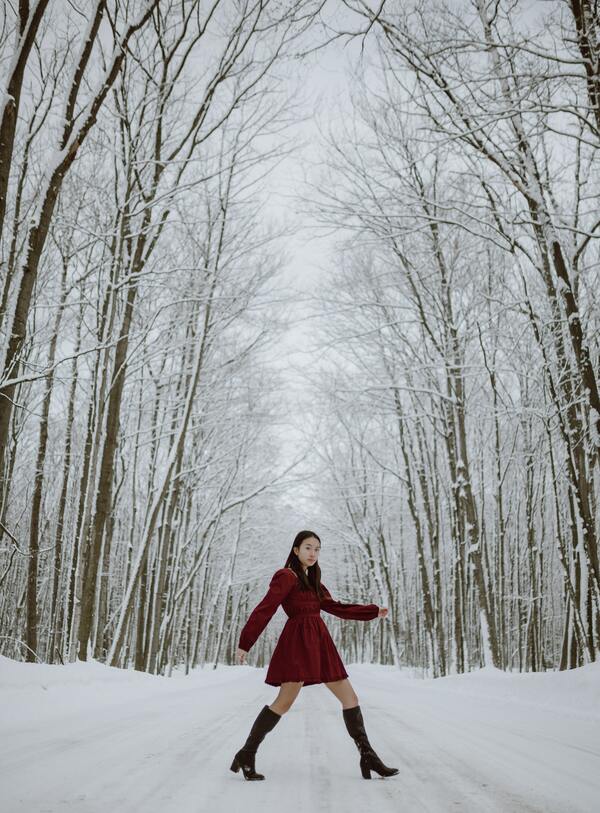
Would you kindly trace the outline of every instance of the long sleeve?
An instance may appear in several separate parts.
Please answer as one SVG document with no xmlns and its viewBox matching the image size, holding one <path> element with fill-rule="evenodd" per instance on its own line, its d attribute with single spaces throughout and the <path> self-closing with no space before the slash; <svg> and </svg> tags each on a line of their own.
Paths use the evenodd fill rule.
<svg viewBox="0 0 600 813">
<path fill-rule="evenodd" d="M 284 600 L 293 587 L 297 577 L 294 572 L 286 568 L 281 568 L 275 572 L 271 579 L 267 593 L 251 613 L 240 634 L 239 643 L 239 648 L 248 652 L 254 644 L 274 614 L 278 607 Z"/>
<path fill-rule="evenodd" d="M 333 615 L 343 618 L 353 620 L 371 620 L 377 617 L 379 612 L 379 607 L 375 604 L 358 604 L 344 603 L 334 600 L 325 586 L 321 582 L 321 587 L 326 595 L 320 602 L 321 609 Z"/>
</svg>

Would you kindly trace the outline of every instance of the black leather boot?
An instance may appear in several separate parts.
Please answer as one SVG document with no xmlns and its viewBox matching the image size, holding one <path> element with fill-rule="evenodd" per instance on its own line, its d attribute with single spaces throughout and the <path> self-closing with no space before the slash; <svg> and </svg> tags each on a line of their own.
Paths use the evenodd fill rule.
<svg viewBox="0 0 600 813">
<path fill-rule="evenodd" d="M 241 767 L 246 780 L 264 780 L 265 776 L 255 771 L 255 757 L 258 745 L 261 743 L 265 736 L 280 720 L 281 716 L 270 709 L 268 705 L 265 705 L 260 712 L 253 724 L 249 735 L 243 747 L 235 754 L 230 770 L 237 773 Z"/>
<path fill-rule="evenodd" d="M 367 779 L 371 779 L 371 770 L 373 770 L 382 776 L 390 776 L 399 773 L 398 769 L 385 766 L 375 752 L 369 742 L 365 729 L 361 710 L 359 704 L 358 706 L 348 709 L 343 709 L 343 715 L 346 727 L 350 735 L 353 739 L 360 753 L 360 767 L 363 778 Z"/>
</svg>

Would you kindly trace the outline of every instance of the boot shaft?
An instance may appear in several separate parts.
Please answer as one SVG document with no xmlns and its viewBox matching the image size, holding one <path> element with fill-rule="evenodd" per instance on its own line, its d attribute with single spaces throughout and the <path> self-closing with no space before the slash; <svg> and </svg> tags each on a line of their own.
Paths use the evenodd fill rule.
<svg viewBox="0 0 600 813">
<path fill-rule="evenodd" d="M 241 750 L 251 753 L 255 753 L 259 744 L 262 742 L 267 733 L 271 731 L 282 717 L 270 709 L 266 704 L 261 710 L 253 724 L 245 744 Z"/>
<path fill-rule="evenodd" d="M 354 741 L 360 753 L 363 754 L 373 751 L 367 736 L 361 709 L 359 705 L 349 709 L 343 709 L 343 715 L 345 724 L 348 732 Z"/>
</svg>

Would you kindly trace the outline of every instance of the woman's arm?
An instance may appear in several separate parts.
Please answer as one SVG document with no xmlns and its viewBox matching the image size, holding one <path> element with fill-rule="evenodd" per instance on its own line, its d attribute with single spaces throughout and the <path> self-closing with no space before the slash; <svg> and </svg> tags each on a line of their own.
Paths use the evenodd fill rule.
<svg viewBox="0 0 600 813">
<path fill-rule="evenodd" d="M 344 603 L 333 600 L 327 588 L 321 583 L 321 587 L 326 595 L 320 602 L 321 609 L 338 617 L 353 620 L 371 620 L 377 617 L 379 613 L 379 609 L 378 605 L 372 604 L 358 604 Z"/>
<path fill-rule="evenodd" d="M 287 568 L 281 568 L 275 572 L 271 579 L 267 593 L 251 613 L 240 634 L 239 643 L 239 648 L 248 652 L 262 632 L 277 609 L 293 587 L 297 577 L 293 571 Z"/>
</svg>

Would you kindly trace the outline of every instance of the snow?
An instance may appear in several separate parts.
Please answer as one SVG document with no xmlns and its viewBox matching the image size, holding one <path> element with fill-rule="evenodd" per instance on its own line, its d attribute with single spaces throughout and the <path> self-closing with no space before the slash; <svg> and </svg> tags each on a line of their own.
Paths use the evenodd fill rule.
<svg viewBox="0 0 600 813">
<path fill-rule="evenodd" d="M 511 674 L 489 667 L 467 674 L 425 680 L 391 666 L 347 664 L 350 680 L 359 698 L 369 739 L 385 764 L 399 768 L 397 776 L 366 781 L 360 776 L 358 751 L 344 728 L 340 703 L 323 685 L 306 687 L 259 748 L 256 763 L 266 781 L 249 783 L 228 768 L 261 707 L 274 701 L 277 691 L 263 684 L 265 671 L 248 665 L 198 669 L 187 676 L 175 671 L 170 679 L 108 667 L 92 661 L 57 666 L 18 663 L 0 656 L 0 807 L 4 813 L 90 813 L 94 811 L 177 813 L 279 811 L 284 797 L 288 811 L 379 813 L 514 812 L 577 813 L 597 811 L 600 794 L 600 662 L 566 672 Z"/>
</svg>

